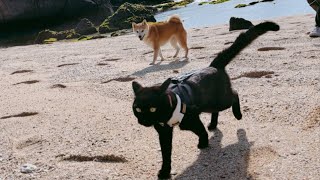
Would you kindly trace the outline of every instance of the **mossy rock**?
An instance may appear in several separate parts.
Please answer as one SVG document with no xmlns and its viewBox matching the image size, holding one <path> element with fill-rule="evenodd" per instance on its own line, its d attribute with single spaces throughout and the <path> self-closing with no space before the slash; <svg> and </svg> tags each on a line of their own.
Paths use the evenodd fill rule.
<svg viewBox="0 0 320 180">
<path fill-rule="evenodd" d="M 209 3 L 210 4 L 218 4 L 223 3 L 228 1 L 230 0 L 216 0 Z"/>
<path fill-rule="evenodd" d="M 230 0 L 214 0 L 210 2 L 209 1 L 205 2 L 201 2 L 197 5 L 211 4 L 218 4 L 223 3 L 228 1 Z"/>
<path fill-rule="evenodd" d="M 198 4 L 199 6 L 204 5 L 210 3 L 208 2 L 201 2 Z"/>
<path fill-rule="evenodd" d="M 52 31 L 48 29 L 42 31 L 41 30 L 38 34 L 34 43 L 39 44 L 45 43 L 43 42 L 46 40 L 52 38 L 57 38 L 57 33 L 56 31 Z"/>
<path fill-rule="evenodd" d="M 245 4 L 239 4 L 234 7 L 236 8 L 242 8 L 248 6 Z"/>
<path fill-rule="evenodd" d="M 158 10 L 159 11 L 163 11 L 161 12 L 165 11 L 178 8 L 180 7 L 184 7 L 189 4 L 195 1 L 193 0 L 182 0 L 184 1 L 176 2 L 171 2 L 160 4 L 155 6 Z"/>
<path fill-rule="evenodd" d="M 93 34 L 97 32 L 97 30 L 94 26 L 92 22 L 86 18 L 82 19 L 81 19 L 79 23 L 77 25 L 75 29 L 75 32 L 81 35 L 84 35 Z"/>
<path fill-rule="evenodd" d="M 50 44 L 54 42 L 58 41 L 57 38 L 48 38 L 50 39 L 46 39 L 42 42 L 45 44 Z"/>
<path fill-rule="evenodd" d="M 154 14 L 155 12 L 151 9 L 150 9 L 145 6 L 140 4 L 137 4 L 123 3 L 113 15 L 108 17 L 99 27 L 99 32 L 102 33 L 112 32 L 117 30 L 124 29 L 128 29 L 132 27 L 131 24 L 133 22 L 137 22 L 135 23 L 141 22 L 145 19 L 151 22 L 155 22 Z"/>
<path fill-rule="evenodd" d="M 70 30 L 69 30 L 58 32 L 57 35 L 57 39 L 59 40 L 68 39 L 72 39 L 79 38 L 80 36 L 80 34 L 76 33 L 74 29 Z"/>
<path fill-rule="evenodd" d="M 92 36 L 82 36 L 78 38 L 78 41 L 90 40 L 94 37 Z"/>
<path fill-rule="evenodd" d="M 44 41 L 53 38 L 57 39 L 58 40 L 68 39 L 72 39 L 80 37 L 80 35 L 73 30 L 69 30 L 58 32 L 47 29 L 48 30 L 44 30 L 38 33 L 38 35 L 35 41 L 35 43 L 40 44 L 47 43 Z"/>
</svg>

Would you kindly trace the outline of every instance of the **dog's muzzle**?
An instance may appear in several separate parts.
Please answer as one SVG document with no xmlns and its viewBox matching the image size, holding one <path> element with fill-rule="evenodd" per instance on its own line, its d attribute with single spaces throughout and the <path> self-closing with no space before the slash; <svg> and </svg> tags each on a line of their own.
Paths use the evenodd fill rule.
<svg viewBox="0 0 320 180">
<path fill-rule="evenodd" d="M 143 34 L 143 36 L 139 36 L 139 39 L 142 40 L 143 40 L 144 36 Z"/>
</svg>

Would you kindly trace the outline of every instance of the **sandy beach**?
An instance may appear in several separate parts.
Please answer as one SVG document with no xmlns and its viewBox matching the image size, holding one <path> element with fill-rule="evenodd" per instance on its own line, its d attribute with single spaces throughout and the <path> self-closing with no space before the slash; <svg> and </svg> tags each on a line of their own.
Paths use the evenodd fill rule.
<svg viewBox="0 0 320 180">
<path fill-rule="evenodd" d="M 162 82 L 170 77 L 208 66 L 217 53 L 230 45 L 242 31 L 228 31 L 229 25 L 220 25 L 198 29 L 187 29 L 190 52 L 190 62 L 180 61 L 170 58 L 176 52 L 168 45 L 163 48 L 163 54 L 166 60 L 153 66 L 149 65 L 153 56 L 151 49 L 132 34 L 109 38 L 78 42 L 61 42 L 45 45 L 35 45 L 0 48 L 0 180 L 23 179 L 46 179 L 50 180 L 75 179 L 157 179 L 156 175 L 161 165 L 161 154 L 156 130 L 139 125 L 131 109 L 134 96 L 131 85 L 133 79 L 147 86 Z M 197 149 L 197 137 L 189 131 L 174 130 L 172 162 L 173 179 L 260 179 L 264 180 L 277 179 L 285 179 L 316 180 L 320 179 L 320 42 L 320 38 L 310 38 L 307 33 L 314 27 L 314 15 L 283 17 L 272 20 L 280 25 L 281 30 L 277 32 L 270 32 L 260 37 L 240 54 L 227 67 L 234 89 L 238 90 L 243 116 L 243 120 L 237 121 L 230 110 L 220 112 L 218 130 L 209 133 L 210 147 L 204 150 Z M 34 172 L 26 174 L 20 172 L 20 167 L 28 162 L 38 167 Z M 202 114 L 201 118 L 206 127 L 210 120 L 210 114 Z M 253 21 L 254 25 L 262 21 Z"/>
</svg>

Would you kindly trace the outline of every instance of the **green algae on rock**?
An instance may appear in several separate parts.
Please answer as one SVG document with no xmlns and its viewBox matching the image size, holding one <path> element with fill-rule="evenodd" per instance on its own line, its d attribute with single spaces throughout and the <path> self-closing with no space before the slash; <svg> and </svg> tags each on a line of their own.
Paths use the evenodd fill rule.
<svg viewBox="0 0 320 180">
<path fill-rule="evenodd" d="M 137 4 L 123 3 L 117 10 L 113 15 L 108 17 L 99 27 L 99 32 L 102 33 L 106 33 L 111 32 L 122 29 L 127 29 L 131 28 L 132 21 L 137 23 L 142 21 L 145 19 L 148 21 L 154 22 L 156 21 L 154 17 L 155 10 L 153 9 L 140 4 Z"/>
</svg>

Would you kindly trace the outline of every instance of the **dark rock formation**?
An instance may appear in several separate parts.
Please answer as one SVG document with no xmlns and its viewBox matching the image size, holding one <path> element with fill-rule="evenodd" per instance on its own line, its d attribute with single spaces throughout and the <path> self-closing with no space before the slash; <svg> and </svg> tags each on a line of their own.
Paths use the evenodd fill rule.
<svg viewBox="0 0 320 180">
<path fill-rule="evenodd" d="M 145 19 L 150 22 L 154 22 L 156 21 L 154 17 L 155 10 L 140 4 L 137 4 L 123 3 L 113 15 L 109 17 L 100 25 L 99 30 L 100 33 L 105 33 L 115 31 L 121 29 L 127 29 L 131 28 L 132 21 L 133 22 L 137 22 L 135 23 L 141 22 Z"/>
<path fill-rule="evenodd" d="M 45 40 L 54 39 L 58 40 L 67 39 L 71 39 L 80 37 L 80 34 L 77 33 L 73 30 L 69 30 L 58 32 L 49 30 L 45 30 L 40 32 L 39 33 L 34 43 L 41 44 L 45 43 L 47 41 Z"/>
<path fill-rule="evenodd" d="M 93 17 L 92 20 L 100 19 L 100 23 L 108 16 L 113 13 L 112 7 L 109 0 L 0 0 L 0 26 L 2 30 L 5 27 L 14 29 L 19 25 L 21 29 L 27 26 L 42 25 L 48 25 L 52 23 L 58 22 L 62 22 L 66 20 L 66 18 Z"/>
<path fill-rule="evenodd" d="M 96 29 L 91 21 L 85 18 L 81 20 L 77 25 L 75 29 L 75 32 L 81 35 L 84 35 L 93 34 L 97 32 L 97 29 Z"/>
<path fill-rule="evenodd" d="M 229 23 L 229 31 L 235 30 L 248 29 L 254 25 L 249 21 L 242 18 L 231 17 Z"/>
<path fill-rule="evenodd" d="M 160 4 L 169 2 L 173 2 L 173 0 L 110 0 L 110 1 L 113 6 L 117 6 L 118 7 L 123 4 L 127 2 L 127 3 L 136 4 L 152 5 Z"/>
</svg>

